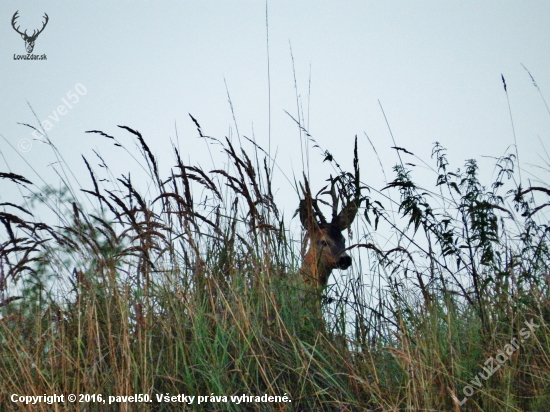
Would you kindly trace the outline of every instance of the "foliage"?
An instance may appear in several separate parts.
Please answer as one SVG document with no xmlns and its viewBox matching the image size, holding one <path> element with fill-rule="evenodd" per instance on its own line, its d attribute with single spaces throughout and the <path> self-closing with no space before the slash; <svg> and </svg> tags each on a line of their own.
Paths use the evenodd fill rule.
<svg viewBox="0 0 550 412">
<path fill-rule="evenodd" d="M 467 410 L 542 410 L 550 401 L 549 227 L 543 216 L 548 188 L 513 186 L 515 156 L 497 159 L 498 175 L 489 190 L 480 183 L 477 162 L 468 160 L 464 171 L 450 171 L 444 149 L 437 143 L 433 151 L 436 163 L 436 192 L 417 187 L 403 163 L 395 167 L 396 178 L 382 192 L 399 192 L 399 216 L 392 215 L 385 198 L 369 194 L 354 229 L 368 241 L 350 246 L 357 251 L 355 276 L 341 277 L 324 292 L 305 287 L 298 272 L 302 260 L 272 190 L 273 169 L 270 159 L 260 159 L 261 148 L 254 146 L 254 157 L 227 139 L 223 142 L 204 136 L 195 118 L 200 136 L 222 146 L 229 166 L 208 172 L 198 166 L 186 165 L 174 148 L 176 165 L 164 179 L 142 134 L 124 125 L 141 146 L 150 179 L 146 196 L 128 175 L 109 182 L 98 178 L 85 158 L 93 187 L 76 194 L 68 185 L 61 191 L 46 189 L 40 192 L 23 176 L 5 173 L 0 176 L 29 191 L 39 204 L 34 209 L 5 202 L 0 217 L 6 236 L 0 250 L 0 345 L 0 403 L 8 410 L 50 410 L 49 404 L 17 405 L 10 401 L 11 394 L 57 394 L 150 395 L 153 403 L 117 404 L 121 410 L 173 410 L 186 405 L 156 402 L 156 395 L 232 396 L 249 395 L 289 396 L 291 403 L 237 403 L 204 401 L 199 410 L 320 410 L 333 411 L 394 410 L 459 410 L 458 402 L 464 398 Z M 539 325 L 493 376 L 471 386 L 486 362 L 514 338 L 520 337 L 527 320 Z M 354 174 L 342 171 L 331 181 L 345 196 L 367 186 L 355 180 L 359 166 Z M 34 210 L 49 206 L 61 223 L 54 226 L 33 217 Z M 375 232 L 391 232 L 396 244 L 389 248 L 375 240 Z M 102 403 L 73 404 L 74 410 L 103 410 Z M 90 212 L 80 200 L 97 202 Z M 465 386 L 473 387 L 473 395 L 465 397 Z M 102 132 L 91 131 L 107 139 L 118 140 Z M 367 271 L 377 284 L 368 281 Z"/>
</svg>

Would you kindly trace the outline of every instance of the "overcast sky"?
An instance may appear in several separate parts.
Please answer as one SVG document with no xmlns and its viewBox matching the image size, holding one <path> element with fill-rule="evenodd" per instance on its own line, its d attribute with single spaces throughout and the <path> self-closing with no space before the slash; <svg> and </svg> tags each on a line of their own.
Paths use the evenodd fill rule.
<svg viewBox="0 0 550 412">
<path fill-rule="evenodd" d="M 300 105 L 307 128 L 320 145 L 334 154 L 345 168 L 351 165 L 354 136 L 358 134 L 363 181 L 380 190 L 385 184 L 376 155 L 365 137 L 365 132 L 375 145 L 388 178 L 397 159 L 381 105 L 397 143 L 428 162 L 434 141 L 448 148 L 453 167 L 461 167 L 466 159 L 502 155 L 515 142 L 501 76 L 506 79 L 522 167 L 541 162 L 544 143 L 550 151 L 550 116 L 522 63 L 530 71 L 545 96 L 550 100 L 550 1 L 520 1 L 268 1 L 268 29 L 265 1 L 57 1 L 27 1 L 1 0 L 0 11 L 0 171 L 12 171 L 40 183 L 25 161 L 51 183 L 58 181 L 48 164 L 56 160 L 51 150 L 32 138 L 31 130 L 18 123 L 38 124 L 27 104 L 31 105 L 40 121 L 48 120 L 53 127 L 48 133 L 75 174 L 84 169 L 80 153 L 91 159 L 96 148 L 119 174 L 135 168 L 133 160 L 107 140 L 83 132 L 99 128 L 132 147 L 134 139 L 116 125 L 126 125 L 140 131 L 160 161 L 163 172 L 175 164 L 170 149 L 177 127 L 181 154 L 193 164 L 219 168 L 225 157 L 215 155 L 212 160 L 187 113 L 191 113 L 200 123 L 205 134 L 220 138 L 237 133 L 228 101 L 229 92 L 240 135 L 252 138 L 269 150 L 269 120 L 271 112 L 271 153 L 277 152 L 278 165 L 290 177 L 302 173 L 299 130 L 285 111 L 296 117 Z M 10 23 L 16 10 L 20 12 L 16 25 L 30 33 L 42 26 L 46 12 L 50 21 L 36 40 L 33 54 L 47 56 L 47 61 L 14 60 L 14 55 L 26 55 L 25 44 Z M 314 150 L 310 159 L 314 188 L 319 188 L 332 170 Z M 279 172 L 278 195 L 296 207 L 298 199 Z M 92 187 L 86 172 L 82 172 L 82 184 Z M 1 189 L 0 202 L 10 201 L 7 192 Z M 269 72 L 268 65 L 267 32 L 269 36 Z"/>
</svg>

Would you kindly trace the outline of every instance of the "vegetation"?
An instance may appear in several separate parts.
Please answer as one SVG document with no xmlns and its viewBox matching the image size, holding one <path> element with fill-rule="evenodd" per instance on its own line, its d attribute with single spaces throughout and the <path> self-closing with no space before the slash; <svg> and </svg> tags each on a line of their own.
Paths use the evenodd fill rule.
<svg viewBox="0 0 550 412">
<path fill-rule="evenodd" d="M 452 171 L 439 143 L 433 149 L 435 191 L 416 186 L 406 162 L 395 166 L 395 179 L 379 193 L 361 182 L 362 205 L 352 230 L 359 239 L 348 243 L 356 258 L 352 269 L 323 291 L 306 286 L 300 275 L 300 241 L 294 241 L 272 191 L 273 164 L 260 147 L 252 143 L 253 156 L 231 142 L 202 137 L 221 144 L 228 158 L 228 167 L 208 172 L 195 165 L 186 165 L 174 148 L 175 166 L 167 176 L 160 176 L 157 161 L 140 133 L 128 127 L 121 127 L 139 141 L 150 178 L 145 196 L 128 176 L 103 180 L 84 158 L 91 179 L 90 188 L 77 193 L 67 181 L 63 190 L 38 189 L 22 175 L 1 173 L 5 185 L 17 185 L 32 195 L 24 206 L 4 202 L 0 217 L 5 236 L 0 248 L 0 404 L 3 410 L 85 410 L 332 411 L 399 410 L 544 411 L 550 406 L 550 274 L 549 225 L 544 214 L 550 192 L 547 185 L 523 187 L 515 181 L 514 155 L 497 159 L 498 175 L 489 189 L 481 185 L 475 160 L 467 161 L 465 169 Z M 12 403 L 11 395 L 65 394 L 65 405 Z M 354 189 L 355 175 L 336 168 L 338 175 L 332 182 L 342 203 Z M 57 225 L 35 219 L 33 211 L 46 206 L 56 215 Z M 125 403 L 108 396 L 127 396 L 144 393 L 152 402 Z M 67 402 L 68 394 L 103 394 L 74 403 Z M 275 402 L 241 396 L 278 396 Z M 91 131 L 118 145 L 117 139 L 102 132 Z M 381 232 L 390 240 L 383 245 L 374 234 Z M 85 207 L 82 199 L 96 203 L 96 208 Z M 327 189 L 320 196 L 335 200 Z M 399 198 L 394 213 L 391 198 Z M 168 401 L 165 395 L 182 397 Z M 327 152 L 325 159 L 337 164 Z"/>
</svg>

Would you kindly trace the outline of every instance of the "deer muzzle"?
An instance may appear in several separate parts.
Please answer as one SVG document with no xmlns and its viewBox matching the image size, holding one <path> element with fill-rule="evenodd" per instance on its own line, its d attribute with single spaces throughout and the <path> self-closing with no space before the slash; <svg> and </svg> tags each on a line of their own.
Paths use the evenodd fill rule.
<svg viewBox="0 0 550 412">
<path fill-rule="evenodd" d="M 351 266 L 352 262 L 352 260 L 350 256 L 344 253 L 339 258 L 337 264 L 339 269 L 345 270 L 349 268 Z"/>
</svg>

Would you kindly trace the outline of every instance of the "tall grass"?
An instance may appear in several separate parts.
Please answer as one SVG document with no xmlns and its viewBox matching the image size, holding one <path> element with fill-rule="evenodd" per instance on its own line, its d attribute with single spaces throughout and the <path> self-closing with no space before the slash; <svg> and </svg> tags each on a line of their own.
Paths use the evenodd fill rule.
<svg viewBox="0 0 550 412">
<path fill-rule="evenodd" d="M 436 190 L 418 188 L 406 166 L 396 165 L 394 180 L 380 193 L 362 187 L 364 204 L 354 229 L 360 240 L 350 245 L 357 258 L 354 270 L 323 291 L 304 286 L 299 271 L 302 259 L 273 193 L 271 164 L 255 144 L 252 156 L 229 140 L 220 141 L 228 161 L 225 169 L 206 171 L 196 165 L 186 165 L 174 148 L 175 168 L 161 177 L 156 159 L 140 132 L 124 126 L 140 145 L 150 181 L 145 196 L 127 175 L 105 183 L 84 158 L 90 177 L 90 188 L 76 194 L 68 183 L 63 190 L 37 189 L 27 178 L 11 173 L 0 174 L 5 184 L 18 185 L 29 192 L 39 208 L 50 207 L 61 223 L 55 225 L 35 219 L 31 207 L 5 202 L 0 217 L 6 233 L 0 251 L 0 404 L 4 410 L 239 410 L 353 411 L 376 410 L 462 410 L 497 411 L 550 410 L 550 382 L 549 227 L 544 214 L 550 189 L 543 186 L 523 188 L 514 184 L 514 155 L 497 160 L 499 174 L 489 190 L 479 182 L 477 162 L 470 160 L 463 171 L 451 172 L 441 145 L 434 148 Z M 59 405 L 13 403 L 10 396 L 55 394 L 102 394 L 103 398 L 146 393 L 153 402 L 104 404 L 96 401 Z M 287 396 L 292 402 L 231 402 L 230 395 Z M 157 395 L 206 396 L 202 403 L 157 402 Z M 483 370 L 488 359 L 508 351 L 507 359 L 493 375 Z M 398 192 L 399 216 L 391 216 L 387 191 Z M 341 170 L 336 182 L 343 194 L 353 175 Z M 390 233 L 394 244 L 388 248 L 376 240 L 375 231 Z M 91 131 L 118 144 L 117 139 L 102 132 Z M 85 207 L 82 199 L 95 202 L 96 207 Z M 507 347 L 514 337 L 523 342 Z"/>
</svg>

